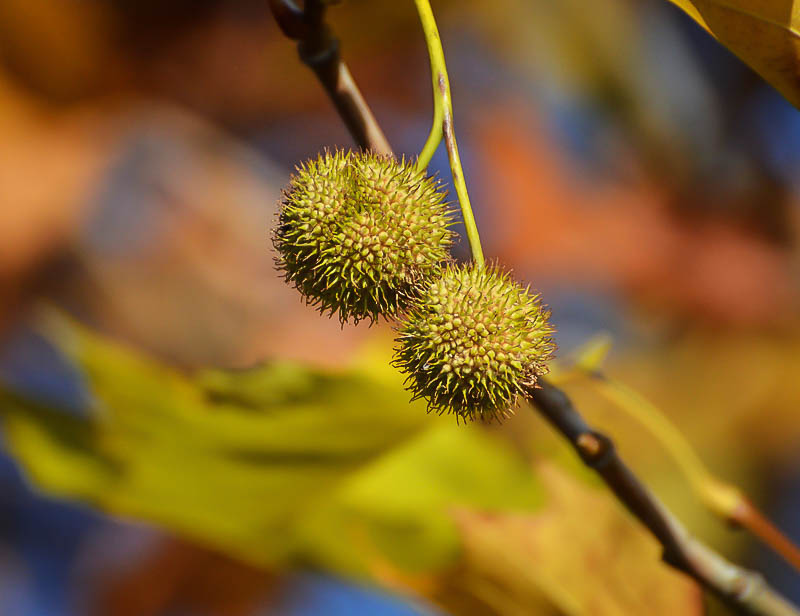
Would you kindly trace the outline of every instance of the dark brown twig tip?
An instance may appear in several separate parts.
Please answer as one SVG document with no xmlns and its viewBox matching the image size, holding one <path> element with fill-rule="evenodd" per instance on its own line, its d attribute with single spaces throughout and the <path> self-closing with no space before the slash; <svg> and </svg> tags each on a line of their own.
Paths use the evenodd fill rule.
<svg viewBox="0 0 800 616">
<path fill-rule="evenodd" d="M 324 20 L 326 2 L 319 0 L 306 0 L 302 11 L 292 0 L 269 0 L 270 7 L 278 25 L 287 38 L 297 41 L 299 54 L 302 62 L 311 68 L 323 86 L 349 131 L 360 148 L 389 156 L 392 152 L 386 138 L 339 53 L 339 42 Z"/>
</svg>

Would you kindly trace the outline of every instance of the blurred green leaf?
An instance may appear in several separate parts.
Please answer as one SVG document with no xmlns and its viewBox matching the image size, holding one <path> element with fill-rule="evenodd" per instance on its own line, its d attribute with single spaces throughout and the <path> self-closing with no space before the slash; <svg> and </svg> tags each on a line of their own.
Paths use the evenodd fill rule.
<svg viewBox="0 0 800 616">
<path fill-rule="evenodd" d="M 457 427 L 449 420 L 427 415 L 422 404 L 408 404 L 408 395 L 400 386 L 358 371 L 330 373 L 287 362 L 273 362 L 252 370 L 237 372 L 205 371 L 188 376 L 77 328 L 60 324 L 55 341 L 86 375 L 95 401 L 88 420 L 28 401 L 10 392 L 2 392 L 2 414 L 9 447 L 38 486 L 55 494 L 87 500 L 108 511 L 153 521 L 262 566 L 281 567 L 303 562 L 354 575 L 369 575 L 370 567 L 352 546 L 361 539 L 401 569 L 424 570 L 448 566 L 457 558 L 458 538 L 447 510 L 456 504 L 495 509 L 535 509 L 540 503 L 537 479 L 523 457 L 479 427 Z"/>
<path fill-rule="evenodd" d="M 575 459 L 534 466 L 520 445 L 539 424 L 518 423 L 515 430 L 456 425 L 451 419 L 427 415 L 422 404 L 408 404 L 408 394 L 379 352 L 368 353 L 357 368 L 333 373 L 282 360 L 239 373 L 212 370 L 183 374 L 58 318 L 50 331 L 55 342 L 85 375 L 95 402 L 85 417 L 42 405 L 0 388 L 0 413 L 8 446 L 36 486 L 61 497 L 83 500 L 112 513 L 150 521 L 257 566 L 268 568 L 314 567 L 427 596 L 454 614 L 548 614 L 553 612 L 615 614 L 628 605 L 647 605 L 648 614 L 699 613 L 698 589 L 659 564 L 657 546 L 605 493 L 565 468 L 575 468 Z"/>
</svg>

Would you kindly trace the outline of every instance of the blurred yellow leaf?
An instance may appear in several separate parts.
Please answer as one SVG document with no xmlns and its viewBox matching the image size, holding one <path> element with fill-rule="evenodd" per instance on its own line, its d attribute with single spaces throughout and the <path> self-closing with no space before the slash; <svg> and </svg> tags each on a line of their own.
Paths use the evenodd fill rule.
<svg viewBox="0 0 800 616">
<path fill-rule="evenodd" d="M 427 415 L 422 404 L 409 404 L 397 374 L 386 371 L 387 361 L 372 350 L 357 369 L 335 372 L 316 370 L 296 362 L 276 361 L 251 370 L 180 372 L 57 318 L 50 335 L 85 376 L 94 400 L 86 416 L 51 408 L 0 388 L 0 418 L 9 449 L 37 487 L 59 496 L 88 502 L 105 511 L 149 521 L 261 568 L 282 569 L 308 566 L 424 595 L 454 614 L 551 614 L 554 608 L 566 614 L 695 614 L 699 609 L 699 593 L 692 583 L 666 570 L 658 561 L 658 547 L 608 495 L 567 469 L 577 462 L 535 464 L 510 442 L 529 438 L 534 425 L 523 422 L 498 430 L 456 425 L 450 418 Z"/>
<path fill-rule="evenodd" d="M 95 401 L 88 418 L 71 415 L 0 390 L 0 414 L 10 450 L 38 486 L 60 496 L 86 500 L 107 511 L 151 521 L 260 566 L 281 568 L 309 562 L 351 576 L 368 576 L 370 566 L 352 545 L 361 538 L 398 567 L 424 571 L 448 566 L 457 558 L 458 538 L 447 510 L 452 506 L 532 510 L 541 504 L 538 482 L 524 457 L 478 426 L 467 428 L 425 412 L 424 404 L 408 404 L 409 395 L 398 385 L 362 372 L 325 372 L 292 362 L 273 362 L 255 369 L 235 372 L 203 371 L 188 376 L 69 324 L 55 328 L 57 341 L 86 376 Z"/>
<path fill-rule="evenodd" d="M 506 606 L 515 600 L 520 610 L 504 609 L 504 613 L 526 613 L 524 608 L 534 596 L 541 595 L 561 614 L 572 616 L 627 616 L 633 614 L 702 614 L 703 610 L 700 588 L 677 572 L 655 567 L 661 551 L 656 541 L 632 520 L 620 515 L 619 506 L 605 491 L 587 486 L 551 464 L 543 462 L 538 470 L 549 497 L 544 511 L 532 514 L 493 515 L 471 510 L 460 510 L 455 514 L 463 540 L 465 554 L 476 585 L 499 589 Z"/>
<path fill-rule="evenodd" d="M 800 8 L 794 0 L 671 0 L 777 89 L 793 106 L 800 107 L 800 75 L 797 70 L 800 62 Z"/>
<path fill-rule="evenodd" d="M 611 350 L 613 341 L 609 333 L 601 333 L 594 336 L 585 343 L 574 353 L 575 357 L 574 362 L 575 366 L 579 369 L 591 373 L 600 370 L 608 355 Z"/>
</svg>

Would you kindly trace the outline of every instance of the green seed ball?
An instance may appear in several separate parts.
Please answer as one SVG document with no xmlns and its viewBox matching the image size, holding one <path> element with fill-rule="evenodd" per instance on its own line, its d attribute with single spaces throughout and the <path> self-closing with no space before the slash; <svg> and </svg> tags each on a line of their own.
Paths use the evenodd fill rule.
<svg viewBox="0 0 800 616">
<path fill-rule="evenodd" d="M 328 152 L 300 166 L 285 190 L 273 242 L 278 252 L 277 264 L 287 281 L 295 286 L 310 304 L 317 306 L 322 313 L 337 314 L 342 322 L 396 316 L 417 293 L 421 281 L 437 274 L 443 262 L 449 259 L 449 249 L 453 242 L 452 217 L 439 181 L 416 169 L 412 162 L 366 152 L 338 151 Z"/>
<path fill-rule="evenodd" d="M 507 417 L 524 388 L 533 386 L 548 370 L 547 364 L 555 351 L 548 311 L 543 308 L 539 296 L 524 288 L 496 266 L 480 267 L 471 265 L 451 265 L 444 269 L 440 278 L 430 283 L 408 314 L 399 329 L 394 364 L 408 376 L 407 385 L 416 398 L 427 399 L 429 411 L 455 413 L 457 418 L 491 420 Z"/>
</svg>

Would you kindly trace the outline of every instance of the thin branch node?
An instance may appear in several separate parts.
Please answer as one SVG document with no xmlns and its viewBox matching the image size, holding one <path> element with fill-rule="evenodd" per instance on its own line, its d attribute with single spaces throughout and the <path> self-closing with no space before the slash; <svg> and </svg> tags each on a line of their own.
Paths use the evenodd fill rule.
<svg viewBox="0 0 800 616">
<path fill-rule="evenodd" d="M 299 57 L 304 64 L 316 71 L 324 67 L 338 65 L 340 48 L 339 39 L 331 35 L 329 30 L 326 26 L 325 45 L 321 46 L 314 44 L 302 39 L 298 44 Z"/>
<path fill-rule="evenodd" d="M 577 443 L 582 453 L 589 459 L 596 459 L 602 450 L 602 444 L 600 440 L 596 438 L 594 434 L 589 433 L 585 433 L 578 436 Z"/>
<path fill-rule="evenodd" d="M 616 455 L 615 445 L 611 439 L 599 432 L 591 431 L 579 435 L 576 441 L 578 452 L 586 465 L 599 472 L 603 470 L 615 459 Z"/>
</svg>

